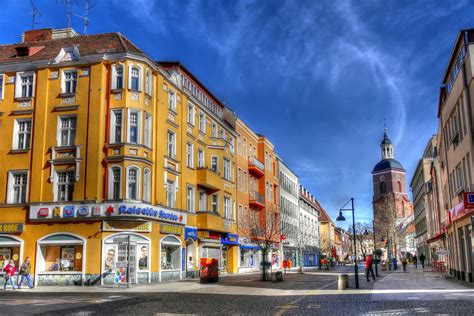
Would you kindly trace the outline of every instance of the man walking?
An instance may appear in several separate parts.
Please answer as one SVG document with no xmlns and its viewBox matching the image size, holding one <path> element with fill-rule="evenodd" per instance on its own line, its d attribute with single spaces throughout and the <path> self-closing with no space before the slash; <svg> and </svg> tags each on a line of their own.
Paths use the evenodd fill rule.
<svg viewBox="0 0 474 316">
<path fill-rule="evenodd" d="M 424 263 L 426 258 L 422 252 L 420 255 L 420 259 L 422 266 L 423 270 L 425 266 Z"/>
<path fill-rule="evenodd" d="M 16 269 L 16 268 L 15 264 L 13 260 L 9 260 L 9 262 L 3 269 L 3 270 L 5 273 L 5 278 L 4 289 L 6 289 L 8 284 L 9 281 L 11 285 L 13 290 L 15 290 L 14 280 L 13 279 Z"/>
<path fill-rule="evenodd" d="M 26 257 L 25 261 L 23 263 L 20 268 L 19 273 L 21 276 L 18 286 L 18 289 L 21 289 L 21 286 L 25 278 L 27 281 L 27 283 L 30 289 L 33 288 L 33 287 L 30 276 L 31 265 L 30 262 L 30 257 Z"/>
<path fill-rule="evenodd" d="M 417 255 L 415 254 L 413 258 L 413 263 L 415 267 L 416 270 L 417 268 Z"/>
<path fill-rule="evenodd" d="M 372 256 L 370 255 L 368 255 L 366 259 L 366 276 L 367 282 L 370 282 L 369 275 L 369 271 L 372 276 L 372 277 L 375 282 L 375 275 L 372 266 Z"/>
</svg>

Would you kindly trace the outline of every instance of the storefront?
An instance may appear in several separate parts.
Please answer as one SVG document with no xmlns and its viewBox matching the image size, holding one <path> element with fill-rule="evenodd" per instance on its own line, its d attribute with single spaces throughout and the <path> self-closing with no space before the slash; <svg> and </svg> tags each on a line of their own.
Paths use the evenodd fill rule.
<svg viewBox="0 0 474 316">
<path fill-rule="evenodd" d="M 292 266 L 290 267 L 295 267 L 299 265 L 298 254 L 298 250 L 297 248 L 292 246 L 288 243 L 283 245 L 283 261 L 284 259 L 287 263 L 287 267 Z M 291 264 L 288 263 L 291 261 Z"/>
<path fill-rule="evenodd" d="M 307 246 L 303 252 L 303 266 L 306 267 L 313 267 L 318 266 L 319 262 L 319 251 L 317 247 L 313 247 Z"/>
<path fill-rule="evenodd" d="M 198 277 L 199 273 L 198 269 L 197 262 L 199 262 L 199 258 L 195 256 L 197 254 L 195 250 L 197 246 L 197 229 L 192 227 L 185 227 L 185 237 L 186 247 L 185 251 L 186 265 L 186 277 L 193 278 Z"/>
<path fill-rule="evenodd" d="M 15 262 L 15 266 L 19 267 L 19 266 L 23 260 L 22 256 L 23 250 L 23 241 L 17 237 L 6 234 L 0 234 L 0 275 L 4 275 L 3 268 L 8 264 L 9 260 L 13 260 Z M 5 230 L 1 229 L 2 233 Z M 6 224 L 0 224 L 2 226 Z"/>
<path fill-rule="evenodd" d="M 258 271 L 260 266 L 261 258 L 261 254 L 260 250 L 258 246 L 250 242 L 249 238 L 241 238 L 239 244 L 239 273 L 245 273 L 249 272 Z"/>
<path fill-rule="evenodd" d="M 217 259 L 219 263 L 219 268 L 222 272 L 223 266 L 227 260 L 222 260 L 222 253 L 223 245 L 221 242 L 221 235 L 220 233 L 205 231 L 198 231 L 199 247 L 199 254 L 201 259 Z"/>
</svg>

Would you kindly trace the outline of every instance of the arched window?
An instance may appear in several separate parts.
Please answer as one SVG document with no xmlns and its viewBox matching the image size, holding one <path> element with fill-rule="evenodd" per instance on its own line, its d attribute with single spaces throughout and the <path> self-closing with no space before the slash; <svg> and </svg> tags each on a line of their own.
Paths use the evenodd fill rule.
<svg viewBox="0 0 474 316">
<path fill-rule="evenodd" d="M 143 200 L 147 202 L 150 202 L 151 200 L 151 170 L 147 168 L 144 169 L 143 189 Z"/>
<path fill-rule="evenodd" d="M 130 86 L 131 90 L 138 91 L 139 89 L 139 78 L 140 78 L 139 74 L 140 72 L 138 67 L 133 67 L 131 68 L 130 81 L 131 79 Z"/>
<path fill-rule="evenodd" d="M 132 200 L 138 200 L 139 198 L 139 184 L 140 180 L 139 169 L 136 167 L 128 167 L 127 172 L 127 193 L 126 198 Z"/>
<path fill-rule="evenodd" d="M 380 187 L 381 194 L 382 193 L 387 193 L 386 183 L 385 182 L 381 182 Z"/>
<path fill-rule="evenodd" d="M 121 198 L 121 168 L 117 166 L 116 166 L 109 169 L 109 191 L 108 195 L 110 200 L 120 200 Z"/>
</svg>

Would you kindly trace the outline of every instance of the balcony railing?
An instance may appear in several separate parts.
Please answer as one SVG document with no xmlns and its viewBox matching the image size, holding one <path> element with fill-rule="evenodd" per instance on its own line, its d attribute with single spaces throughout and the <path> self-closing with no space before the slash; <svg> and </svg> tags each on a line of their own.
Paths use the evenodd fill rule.
<svg viewBox="0 0 474 316">
<path fill-rule="evenodd" d="M 52 181 L 54 177 L 54 166 L 57 165 L 71 164 L 75 164 L 75 177 L 77 182 L 79 180 L 80 170 L 80 162 L 82 161 L 81 154 L 81 147 L 83 146 L 77 145 L 71 146 L 52 146 L 50 149 L 50 157 L 49 161 L 50 167 L 50 180 Z"/>
<path fill-rule="evenodd" d="M 260 177 L 260 176 L 264 175 L 265 169 L 264 164 L 254 156 L 250 156 L 249 159 L 249 171 Z"/>
<path fill-rule="evenodd" d="M 264 208 L 265 206 L 265 199 L 264 195 L 259 193 L 258 191 L 253 190 L 249 192 L 249 203 L 260 208 Z"/>
</svg>

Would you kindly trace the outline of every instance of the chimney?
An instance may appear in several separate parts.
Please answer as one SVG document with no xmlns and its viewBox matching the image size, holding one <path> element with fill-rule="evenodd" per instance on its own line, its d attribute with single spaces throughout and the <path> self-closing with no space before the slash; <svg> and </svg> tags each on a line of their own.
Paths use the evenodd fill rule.
<svg viewBox="0 0 474 316">
<path fill-rule="evenodd" d="M 52 39 L 52 34 L 53 32 L 51 28 L 45 28 L 47 29 L 42 29 L 25 31 L 22 35 L 23 44 L 24 43 L 39 42 L 44 41 L 48 41 Z"/>
</svg>

